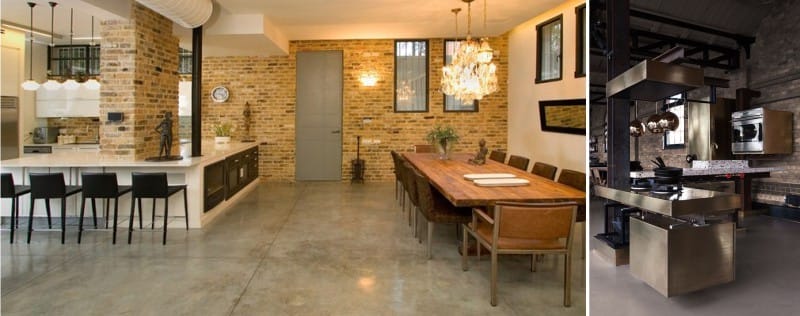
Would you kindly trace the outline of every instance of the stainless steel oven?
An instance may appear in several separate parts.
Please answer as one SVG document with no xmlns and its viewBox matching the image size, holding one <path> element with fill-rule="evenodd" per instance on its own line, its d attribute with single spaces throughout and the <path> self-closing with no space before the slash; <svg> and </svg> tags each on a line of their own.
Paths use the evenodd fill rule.
<svg viewBox="0 0 800 316">
<path fill-rule="evenodd" d="M 792 153 L 792 139 L 793 121 L 791 112 L 772 110 L 762 108 L 757 108 L 748 110 L 736 112 L 732 113 L 732 150 L 733 154 L 788 154 Z"/>
</svg>

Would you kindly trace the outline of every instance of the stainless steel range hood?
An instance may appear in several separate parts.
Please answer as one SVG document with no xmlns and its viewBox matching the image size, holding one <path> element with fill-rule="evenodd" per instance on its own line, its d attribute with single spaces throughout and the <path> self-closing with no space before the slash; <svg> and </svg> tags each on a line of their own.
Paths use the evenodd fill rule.
<svg viewBox="0 0 800 316">
<path fill-rule="evenodd" d="M 683 66 L 652 60 L 645 60 L 616 77 L 606 84 L 606 96 L 611 97 L 624 97 L 632 100 L 659 101 L 677 94 L 703 86 L 704 82 L 704 74 L 702 69 Z"/>
</svg>

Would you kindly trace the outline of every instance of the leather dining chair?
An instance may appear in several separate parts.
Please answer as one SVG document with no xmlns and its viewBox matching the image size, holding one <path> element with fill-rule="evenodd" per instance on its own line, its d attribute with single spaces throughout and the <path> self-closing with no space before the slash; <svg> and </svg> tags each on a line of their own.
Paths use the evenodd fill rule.
<svg viewBox="0 0 800 316">
<path fill-rule="evenodd" d="M 493 217 L 478 209 L 473 209 L 470 223 L 462 225 L 464 234 L 462 247 L 466 248 L 468 243 L 468 236 L 475 238 L 479 244 L 490 249 L 491 261 L 490 290 L 490 305 L 497 306 L 497 298 L 498 255 L 505 254 L 531 254 L 531 270 L 535 269 L 536 254 L 563 254 L 565 258 L 564 265 L 564 283 L 563 304 L 568 307 L 571 303 L 570 287 L 571 271 L 571 255 L 573 231 L 577 206 L 576 202 L 548 203 L 523 203 L 497 202 L 494 207 L 494 213 Z M 468 270 L 467 259 L 467 253 L 465 250 L 462 254 L 462 267 L 464 271 Z"/>
<path fill-rule="evenodd" d="M 527 170 L 529 163 L 529 159 L 525 157 L 514 155 L 509 155 L 508 165 L 524 171 L 528 171 Z"/>
<path fill-rule="evenodd" d="M 13 179 L 12 173 L 3 173 L 0 176 L 0 197 L 12 199 L 10 212 L 11 216 L 10 225 L 10 233 L 9 242 L 13 244 L 15 231 L 18 227 L 19 217 L 19 197 L 26 194 L 30 193 L 30 186 L 22 185 L 15 185 Z"/>
<path fill-rule="evenodd" d="M 78 243 L 80 244 L 82 239 L 84 214 L 86 199 L 90 199 L 93 213 L 96 214 L 96 204 L 96 199 L 114 199 L 114 204 L 112 244 L 116 244 L 118 210 L 119 206 L 118 204 L 119 197 L 126 194 L 132 190 L 131 186 L 118 186 L 117 177 L 115 173 L 87 173 L 81 173 L 81 183 L 83 187 L 83 191 L 81 201 L 79 224 Z M 94 227 L 97 228 L 97 223 L 95 214 Z M 108 210 L 108 206 L 106 206 L 106 213 Z"/>
<path fill-rule="evenodd" d="M 401 175 L 406 194 L 410 203 L 409 205 L 408 218 L 408 225 L 411 226 L 414 222 L 414 228 L 412 235 L 416 238 L 416 213 L 418 210 L 418 196 L 416 187 L 417 187 L 414 177 L 414 168 L 411 164 L 404 160 L 400 163 L 401 169 Z"/>
<path fill-rule="evenodd" d="M 427 257 L 429 260 L 432 256 L 431 246 L 434 227 L 434 223 L 452 223 L 461 224 L 469 222 L 471 218 L 469 208 L 455 207 L 437 191 L 431 189 L 430 181 L 423 175 L 415 170 L 413 171 L 416 182 L 416 187 L 418 198 L 420 212 L 425 218 L 427 222 Z"/>
<path fill-rule="evenodd" d="M 582 191 L 586 193 L 586 173 L 568 169 L 563 169 L 559 175 L 557 182 L 561 183 Z M 579 205 L 577 211 L 576 218 L 576 222 L 581 224 L 581 255 L 583 259 L 585 257 L 586 243 L 585 233 L 586 227 L 586 209 L 585 205 Z"/>
<path fill-rule="evenodd" d="M 536 162 L 532 168 L 531 173 L 546 178 L 550 180 L 554 180 L 557 171 L 557 167 L 546 163 L 540 162 Z"/>
<path fill-rule="evenodd" d="M 184 209 L 185 213 L 186 229 L 189 229 L 188 216 L 187 185 L 168 185 L 167 173 L 148 173 L 132 172 L 132 190 L 129 227 L 128 236 L 128 244 L 130 244 L 132 239 L 135 201 L 138 200 L 140 219 L 141 224 L 141 198 L 153 198 L 153 222 L 155 215 L 155 203 L 158 198 L 164 199 L 164 217 L 162 245 L 166 244 L 169 209 L 169 197 L 178 192 L 183 191 Z"/>
<path fill-rule="evenodd" d="M 490 159 L 500 163 L 505 163 L 506 154 L 507 153 L 502 151 L 492 150 L 489 157 Z"/>
<path fill-rule="evenodd" d="M 401 179 L 401 168 L 400 163 L 403 158 L 396 151 L 392 150 L 391 155 L 394 167 L 393 172 L 395 176 L 395 197 L 400 205 L 403 199 L 404 195 L 404 188 Z M 404 208 L 401 209 L 404 210 Z"/>
</svg>

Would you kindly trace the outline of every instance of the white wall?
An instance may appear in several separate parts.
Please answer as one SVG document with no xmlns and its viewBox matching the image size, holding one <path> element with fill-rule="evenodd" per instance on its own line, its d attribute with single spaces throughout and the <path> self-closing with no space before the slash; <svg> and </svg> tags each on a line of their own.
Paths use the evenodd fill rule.
<svg viewBox="0 0 800 316">
<path fill-rule="evenodd" d="M 509 153 L 529 157 L 532 163 L 539 161 L 555 165 L 561 170 L 565 168 L 586 172 L 586 137 L 581 135 L 547 132 L 541 130 L 538 107 L 540 100 L 579 99 L 585 98 L 586 88 L 585 77 L 575 78 L 576 19 L 575 8 L 585 3 L 585 1 L 568 1 L 514 28 L 509 34 L 509 65 L 514 65 L 509 68 L 509 107 L 508 123 Z M 535 84 L 536 70 L 536 25 L 552 18 L 560 14 L 562 15 L 563 31 L 563 58 L 562 79 L 558 81 Z"/>
<path fill-rule="evenodd" d="M 35 116 L 35 92 L 24 91 L 19 85 L 29 77 L 29 55 L 28 44 L 24 33 L 9 29 L 5 29 L 5 33 L 2 36 L 2 46 L 19 52 L 17 64 L 19 66 L 18 73 L 18 80 L 11 82 L 2 82 L 4 93 L 11 89 L 16 89 L 19 97 L 19 125 L 20 145 L 29 140 L 28 134 L 34 127 L 46 124 L 46 120 L 37 120 Z M 47 46 L 34 43 L 34 57 L 35 61 L 33 69 L 33 79 L 41 83 L 46 79 L 46 66 Z"/>
</svg>

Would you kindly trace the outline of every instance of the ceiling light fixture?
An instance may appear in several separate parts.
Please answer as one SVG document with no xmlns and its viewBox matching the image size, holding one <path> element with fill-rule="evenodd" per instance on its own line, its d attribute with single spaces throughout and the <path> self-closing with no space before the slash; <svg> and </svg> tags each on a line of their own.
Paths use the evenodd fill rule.
<svg viewBox="0 0 800 316">
<path fill-rule="evenodd" d="M 101 86 L 94 76 L 93 76 L 85 82 L 83 84 L 87 89 L 92 90 L 98 90 Z M 91 18 L 91 40 L 87 49 L 87 54 L 91 57 L 93 49 L 96 44 L 94 41 L 94 15 Z M 87 74 L 91 73 L 91 65 L 86 64 Z"/>
<path fill-rule="evenodd" d="M 76 90 L 81 86 L 73 77 L 73 61 L 74 60 L 70 59 L 69 66 L 69 71 L 67 75 L 67 80 L 63 84 L 63 88 L 67 90 Z M 73 21 L 74 9 L 70 8 L 70 50 L 72 50 L 73 42 Z"/>
<path fill-rule="evenodd" d="M 51 52 L 55 46 L 54 41 L 54 7 L 58 4 L 55 2 L 49 2 L 51 10 L 51 17 L 50 44 Z M 61 84 L 57 81 L 51 78 L 46 81 L 42 85 L 45 89 L 50 91 L 57 90 L 61 88 Z"/>
<path fill-rule="evenodd" d="M 490 46 L 486 37 L 476 41 L 471 38 L 471 3 L 475 0 L 461 0 L 468 4 L 467 31 L 466 40 L 460 41 L 453 56 L 452 63 L 442 68 L 441 91 L 447 95 L 452 95 L 461 102 L 470 103 L 496 91 L 498 87 L 495 64 L 491 62 L 494 52 Z M 456 19 L 456 38 L 458 35 L 457 16 L 461 9 L 452 9 Z M 484 0 L 484 30 L 486 27 L 486 0 Z"/>
<path fill-rule="evenodd" d="M 30 9 L 30 23 L 29 44 L 30 42 L 29 53 L 30 58 L 29 61 L 29 78 L 24 82 L 21 85 L 22 88 L 27 91 L 33 91 L 38 89 L 40 85 L 32 79 L 33 55 L 34 36 L 33 31 L 33 9 L 36 5 L 36 3 L 28 2 Z"/>
</svg>

